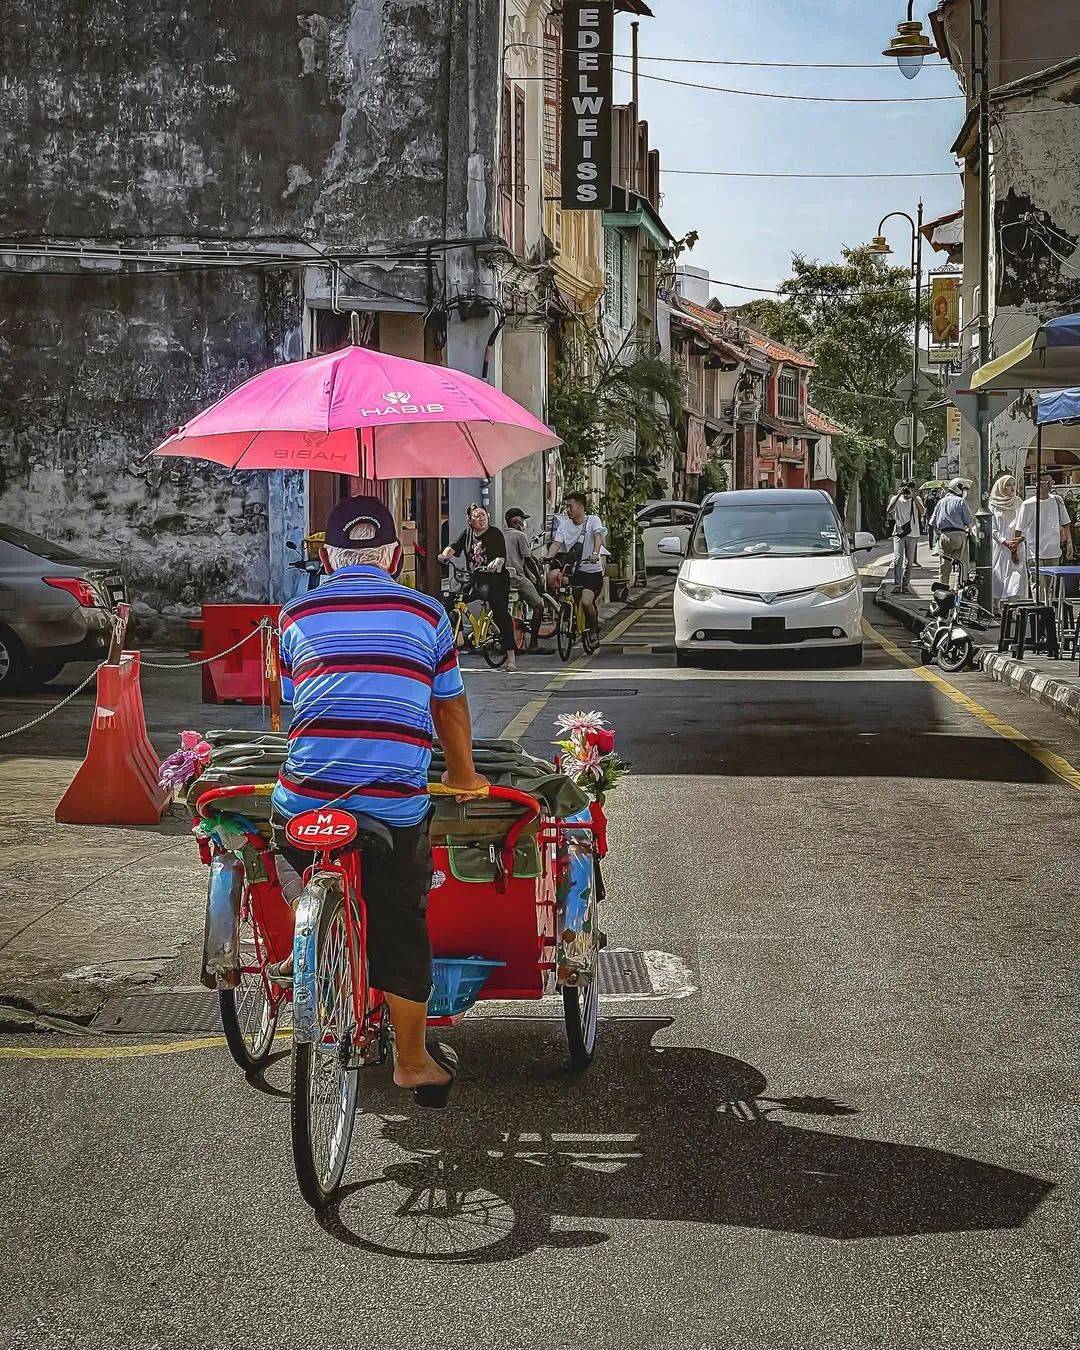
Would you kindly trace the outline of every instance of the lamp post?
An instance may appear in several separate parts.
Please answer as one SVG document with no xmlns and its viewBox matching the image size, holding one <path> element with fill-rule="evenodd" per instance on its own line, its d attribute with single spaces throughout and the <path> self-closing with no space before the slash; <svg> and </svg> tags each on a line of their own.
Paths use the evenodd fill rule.
<svg viewBox="0 0 1080 1350">
<path fill-rule="evenodd" d="M 979 260 L 978 350 L 980 366 L 987 363 L 991 355 L 990 326 L 990 245 L 992 226 L 990 169 L 989 0 L 969 0 L 970 18 L 970 58 L 973 100 L 978 110 Z M 986 394 L 980 391 L 977 400 L 977 420 L 979 451 L 977 487 L 980 505 L 976 514 L 977 534 L 976 562 L 980 604 L 987 609 L 992 605 L 991 520 L 987 502 L 990 483 L 990 411 Z M 909 79 L 914 78 L 931 46 L 919 22 L 913 20 L 913 0 L 908 0 L 907 23 L 899 23 L 896 36 L 882 54 L 895 57 L 902 72 Z"/>
<path fill-rule="evenodd" d="M 917 437 L 919 405 L 918 394 L 920 371 L 919 365 L 922 291 L 922 242 L 923 204 L 920 198 L 917 208 L 917 221 L 905 212 L 897 211 L 886 214 L 879 223 L 878 232 L 869 247 L 869 251 L 880 256 L 890 255 L 892 251 L 883 233 L 886 222 L 893 218 L 902 218 L 907 221 L 911 229 L 911 270 L 915 280 L 915 300 L 914 334 L 912 365 L 912 390 L 909 413 L 910 417 L 909 450 L 911 461 L 906 476 L 914 477 L 914 462 Z"/>
</svg>

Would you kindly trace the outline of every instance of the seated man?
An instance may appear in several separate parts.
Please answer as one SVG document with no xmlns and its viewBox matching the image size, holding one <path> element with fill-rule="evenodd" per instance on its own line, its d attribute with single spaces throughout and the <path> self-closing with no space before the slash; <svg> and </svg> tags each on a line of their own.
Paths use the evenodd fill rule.
<svg viewBox="0 0 1080 1350">
<path fill-rule="evenodd" d="M 376 858 L 364 871 L 364 896 L 368 918 L 368 959 L 372 984 L 385 992 L 396 1040 L 394 1082 L 413 1090 L 422 1105 L 444 1106 L 455 1074 L 451 1056 L 428 1052 L 425 1035 L 432 962 L 424 908 L 432 874 L 427 783 L 434 729 L 446 757 L 445 782 L 467 793 L 487 786 L 473 765 L 470 714 L 447 616 L 440 602 L 396 583 L 402 554 L 392 515 L 376 498 L 356 497 L 339 502 L 330 513 L 320 555 L 329 578 L 316 590 L 293 599 L 281 611 L 281 668 L 293 705 L 288 754 L 272 798 L 276 822 L 327 805 L 368 814 L 388 824 L 394 840 L 393 854 Z M 310 856 L 284 846 L 281 851 L 299 872 L 309 864 Z M 289 978 L 289 962 L 277 974 Z"/>
</svg>

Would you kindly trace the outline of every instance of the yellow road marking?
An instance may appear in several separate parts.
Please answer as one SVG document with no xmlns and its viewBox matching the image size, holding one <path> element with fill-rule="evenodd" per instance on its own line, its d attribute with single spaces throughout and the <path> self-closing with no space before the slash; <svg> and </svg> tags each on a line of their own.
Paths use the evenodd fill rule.
<svg viewBox="0 0 1080 1350">
<path fill-rule="evenodd" d="M 11 1046 L 0 1046 L 0 1059 L 75 1060 L 100 1060 L 133 1058 L 172 1054 L 201 1049 L 222 1047 L 226 1044 L 224 1036 L 216 1036 L 183 1041 L 168 1042 L 157 1044 L 135 1044 L 83 1047 L 59 1047 L 39 1048 Z"/>
<path fill-rule="evenodd" d="M 954 686 L 933 669 L 923 665 L 878 631 L 864 617 L 863 626 L 866 633 L 892 657 L 975 717 L 993 732 L 1016 745 L 1072 788 L 1080 791 L 1080 772 L 1066 759 L 1026 736 Z"/>
<path fill-rule="evenodd" d="M 570 663 L 565 670 L 555 675 L 549 682 L 540 696 L 525 705 L 501 733 L 500 739 L 519 739 L 531 726 L 546 707 L 552 694 L 573 679 L 575 674 L 592 660 L 591 656 L 583 655 Z"/>
</svg>

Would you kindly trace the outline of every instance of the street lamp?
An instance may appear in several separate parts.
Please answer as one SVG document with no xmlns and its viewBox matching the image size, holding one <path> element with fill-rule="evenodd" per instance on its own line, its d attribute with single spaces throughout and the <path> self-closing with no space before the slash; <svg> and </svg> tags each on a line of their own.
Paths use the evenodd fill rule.
<svg viewBox="0 0 1080 1350">
<path fill-rule="evenodd" d="M 868 251 L 879 256 L 891 255 L 892 250 L 883 232 L 886 222 L 893 218 L 902 218 L 909 224 L 911 231 L 911 272 L 915 279 L 915 308 L 912 371 L 912 388 L 910 408 L 909 451 L 911 458 L 911 465 L 906 476 L 913 477 L 914 460 L 917 443 L 918 417 L 918 395 L 920 375 L 920 345 L 922 278 L 922 245 L 923 203 L 919 200 L 916 220 L 905 212 L 897 211 L 886 214 L 879 223 L 878 233 L 868 246 Z"/>
<path fill-rule="evenodd" d="M 931 54 L 934 48 L 929 38 L 923 31 L 921 22 L 913 19 L 913 8 L 914 0 L 908 0 L 907 22 L 900 22 L 897 27 L 897 33 L 882 54 L 896 59 L 901 73 L 909 80 L 914 79 L 922 67 L 925 57 Z"/>
<path fill-rule="evenodd" d="M 969 0 L 971 92 L 969 104 L 978 111 L 977 169 L 979 184 L 978 209 L 979 269 L 978 342 L 979 364 L 984 365 L 990 360 L 991 348 L 990 316 L 992 207 L 991 193 L 989 0 Z M 977 400 L 977 417 L 979 446 L 978 489 L 981 504 L 977 514 L 977 571 L 980 606 L 991 608 L 991 517 L 987 502 L 990 483 L 990 408 L 985 392 L 980 389 Z M 899 24 L 896 36 L 884 54 L 896 57 L 902 72 L 909 79 L 919 72 L 929 40 L 919 41 L 920 24 L 913 24 L 913 0 L 908 0 L 908 22 Z M 903 62 L 909 59 L 918 61 L 906 69 Z"/>
</svg>

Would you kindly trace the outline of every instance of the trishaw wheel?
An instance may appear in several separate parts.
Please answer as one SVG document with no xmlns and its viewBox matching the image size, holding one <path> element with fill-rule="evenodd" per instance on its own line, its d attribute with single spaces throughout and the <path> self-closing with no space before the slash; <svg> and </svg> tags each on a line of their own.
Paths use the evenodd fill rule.
<svg viewBox="0 0 1080 1350">
<path fill-rule="evenodd" d="M 563 603 L 560 607 L 557 631 L 557 647 L 559 656 L 564 662 L 569 660 L 573 649 L 575 634 L 574 635 L 575 614 L 573 606 Z"/>
<path fill-rule="evenodd" d="M 575 1070 L 584 1070 L 591 1064 L 595 1051 L 598 1028 L 598 1009 L 599 1001 L 598 976 L 594 976 L 593 980 L 587 985 L 563 987 L 564 1016 L 571 1064 Z"/>
<path fill-rule="evenodd" d="M 256 1072 L 264 1066 L 270 1054 L 276 1030 L 279 1004 L 269 998 L 262 970 L 266 962 L 262 943 L 248 910 L 241 918 L 239 930 L 239 957 L 242 971 L 239 984 L 234 988 L 219 990 L 219 1012 L 227 1047 L 236 1064 L 246 1073 Z"/>
<path fill-rule="evenodd" d="M 361 969 L 362 954 L 354 949 L 349 959 L 344 901 L 340 892 L 332 892 L 319 916 L 316 932 L 315 978 L 318 1030 L 316 1041 L 293 1044 L 291 1072 L 291 1127 L 293 1156 L 299 1186 L 307 1203 L 320 1210 L 334 1199 L 344 1174 L 353 1127 L 358 1086 L 358 1063 L 354 1047 L 357 1033 L 353 999 L 353 972 Z"/>
</svg>

